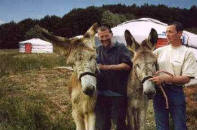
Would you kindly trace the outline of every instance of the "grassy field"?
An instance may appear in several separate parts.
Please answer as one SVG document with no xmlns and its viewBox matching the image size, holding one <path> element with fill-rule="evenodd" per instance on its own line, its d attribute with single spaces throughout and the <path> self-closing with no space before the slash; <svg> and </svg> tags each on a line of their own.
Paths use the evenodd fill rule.
<svg viewBox="0 0 197 130">
<path fill-rule="evenodd" d="M 71 116 L 71 105 L 69 100 L 68 87 L 68 83 L 71 72 L 67 70 L 54 69 L 56 66 L 65 66 L 65 58 L 56 54 L 24 54 L 20 53 L 16 50 L 0 50 L 0 130 L 74 130 L 75 126 Z M 187 116 L 188 114 L 187 122 L 189 130 L 197 130 L 197 94 L 196 96 L 197 88 L 195 87 L 192 88 L 186 88 L 187 102 Z M 152 102 L 150 102 L 148 111 L 147 122 L 147 130 L 154 130 L 155 128 L 154 118 L 153 117 L 154 115 L 152 107 Z"/>
<path fill-rule="evenodd" d="M 1 50 L 0 53 L 0 117 L 0 130 L 74 130 L 75 128 L 74 124 L 71 117 L 71 106 L 69 101 L 69 97 L 67 87 L 67 83 L 71 72 L 62 70 L 52 69 L 55 67 L 64 65 L 65 59 L 61 56 L 54 54 L 22 54 L 17 52 L 17 50 Z"/>
</svg>

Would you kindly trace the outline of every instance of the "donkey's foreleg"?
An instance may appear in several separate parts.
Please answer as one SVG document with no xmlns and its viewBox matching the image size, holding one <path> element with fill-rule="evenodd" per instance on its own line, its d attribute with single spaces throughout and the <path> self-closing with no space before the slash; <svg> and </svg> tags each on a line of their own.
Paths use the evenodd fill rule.
<svg viewBox="0 0 197 130">
<path fill-rule="evenodd" d="M 128 130 L 135 130 L 136 119 L 135 118 L 136 114 L 137 110 L 136 112 L 135 108 L 132 107 L 128 107 L 127 119 L 128 121 Z"/>
<path fill-rule="evenodd" d="M 88 119 L 88 114 L 85 114 L 84 117 L 85 129 L 85 130 L 89 130 Z"/>
<path fill-rule="evenodd" d="M 80 114 L 74 111 L 73 110 L 72 115 L 76 126 L 76 130 L 85 130 L 85 126 L 84 119 Z"/>
<path fill-rule="evenodd" d="M 92 112 L 88 114 L 88 123 L 87 121 L 88 125 L 88 129 L 85 130 L 95 130 L 95 122 L 96 118 L 95 113 Z"/>
<path fill-rule="evenodd" d="M 146 128 L 146 116 L 148 104 L 148 101 L 144 103 L 144 106 L 140 109 L 139 114 L 139 130 L 145 130 Z"/>
<path fill-rule="evenodd" d="M 142 109 L 139 113 L 139 130 L 145 130 L 146 126 L 146 122 L 145 121 L 146 117 L 146 113 L 144 109 Z"/>
</svg>

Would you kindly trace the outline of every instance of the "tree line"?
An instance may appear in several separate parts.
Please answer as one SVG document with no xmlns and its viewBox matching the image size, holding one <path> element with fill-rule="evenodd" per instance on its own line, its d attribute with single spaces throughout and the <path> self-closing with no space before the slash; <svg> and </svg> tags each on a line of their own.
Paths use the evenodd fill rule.
<svg viewBox="0 0 197 130">
<path fill-rule="evenodd" d="M 163 22 L 168 23 L 175 21 L 179 21 L 179 22 L 183 23 L 184 27 L 193 32 L 197 32 L 197 6 L 193 6 L 189 9 L 183 9 L 172 7 L 168 7 L 164 5 L 151 5 L 145 4 L 141 6 L 138 6 L 134 4 L 129 6 L 119 4 L 115 5 L 104 5 L 100 7 L 91 6 L 84 9 L 80 8 L 76 8 L 72 10 L 68 13 L 62 17 L 54 16 L 56 15 L 50 16 L 48 15 L 41 19 L 40 20 L 28 18 L 16 23 L 12 21 L 8 23 L 0 25 L 0 49 L 18 48 L 18 42 L 29 39 L 34 37 L 41 38 L 41 34 L 36 29 L 36 25 L 38 25 L 45 28 L 56 35 L 67 37 L 71 37 L 82 34 L 94 23 L 96 22 L 104 24 L 107 24 L 112 27 L 117 25 L 128 20 L 130 20 L 144 17 L 148 17 L 152 18 L 157 19 Z"/>
</svg>

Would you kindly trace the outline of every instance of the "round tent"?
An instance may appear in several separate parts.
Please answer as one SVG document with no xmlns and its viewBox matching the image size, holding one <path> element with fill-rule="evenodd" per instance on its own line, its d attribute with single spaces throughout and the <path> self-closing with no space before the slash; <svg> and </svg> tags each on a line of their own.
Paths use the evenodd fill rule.
<svg viewBox="0 0 197 130">
<path fill-rule="evenodd" d="M 118 41 L 121 43 L 127 44 L 126 43 L 124 36 L 124 34 L 125 30 L 129 30 L 136 40 L 136 41 L 140 43 L 146 38 L 147 38 L 150 32 L 151 28 L 153 28 L 157 31 L 158 35 L 158 39 L 156 47 L 158 47 L 157 48 L 168 44 L 166 37 L 166 30 L 167 24 L 151 18 L 140 18 L 142 19 L 138 19 L 125 22 L 116 26 L 117 27 L 112 28 L 113 35 L 114 37 L 114 41 Z M 183 44 L 184 44 L 190 47 L 192 47 L 191 48 L 195 54 L 195 55 L 197 59 L 197 35 L 187 31 L 183 31 L 183 38 L 182 36 Z"/>
<path fill-rule="evenodd" d="M 19 43 L 19 52 L 26 53 L 53 53 L 53 47 L 52 43 L 36 38 L 34 38 L 32 39 L 20 42 Z"/>
<path fill-rule="evenodd" d="M 162 41 L 165 41 L 165 33 L 167 25 L 167 24 L 160 22 L 160 21 L 148 18 L 140 18 L 142 19 L 138 19 L 125 22 L 113 28 L 112 29 L 113 35 L 115 40 L 120 41 L 118 42 L 126 44 L 125 37 L 124 39 L 124 34 L 125 30 L 129 30 L 134 37 L 136 41 L 140 43 L 146 38 L 147 38 L 150 32 L 151 28 L 153 28 L 157 31 L 159 39 L 162 39 Z"/>
</svg>

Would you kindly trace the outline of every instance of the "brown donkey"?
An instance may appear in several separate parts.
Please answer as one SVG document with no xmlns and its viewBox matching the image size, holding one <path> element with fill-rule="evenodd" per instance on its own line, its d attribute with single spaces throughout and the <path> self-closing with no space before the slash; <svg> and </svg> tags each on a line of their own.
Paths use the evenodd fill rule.
<svg viewBox="0 0 197 130">
<path fill-rule="evenodd" d="M 127 92 L 128 96 L 128 126 L 130 130 L 145 130 L 145 125 L 146 113 L 148 105 L 148 98 L 152 98 L 156 92 L 154 84 L 150 81 L 148 79 L 152 77 L 156 71 L 156 57 L 153 53 L 153 50 L 157 41 L 158 36 L 156 30 L 152 29 L 149 35 L 148 39 L 144 40 L 141 44 L 138 44 L 128 30 L 125 31 L 125 39 L 127 43 L 127 47 L 134 53 L 133 62 L 133 68 L 132 68 L 128 82 L 128 88 Z"/>
<path fill-rule="evenodd" d="M 97 98 L 96 87 L 96 76 L 95 74 L 97 69 L 96 58 L 95 41 L 94 39 L 98 25 L 94 24 L 81 38 L 77 37 L 72 38 L 68 39 L 63 37 L 55 36 L 50 33 L 46 30 L 42 28 L 41 29 L 42 32 L 46 38 L 50 40 L 55 44 L 59 46 L 65 47 L 65 51 L 67 48 L 69 51 L 69 55 L 66 62 L 73 65 L 74 71 L 74 72 L 71 77 L 70 92 L 71 96 L 72 108 L 72 114 L 76 127 L 77 130 L 95 130 L 95 115 L 94 111 L 96 99 Z"/>
</svg>

